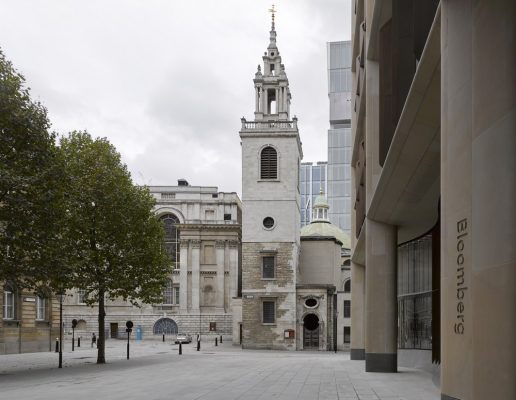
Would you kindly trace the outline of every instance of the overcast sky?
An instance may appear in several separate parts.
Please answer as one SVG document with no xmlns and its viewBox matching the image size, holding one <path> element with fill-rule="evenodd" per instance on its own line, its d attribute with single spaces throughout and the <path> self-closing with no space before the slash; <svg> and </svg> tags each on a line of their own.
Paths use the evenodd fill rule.
<svg viewBox="0 0 516 400">
<path fill-rule="evenodd" d="M 252 79 L 269 41 L 271 0 L 15 0 L 8 0 L 0 5 L 0 46 L 6 56 L 25 77 L 33 98 L 40 100 L 47 107 L 54 130 L 61 134 L 74 130 L 87 130 L 94 136 L 107 137 L 120 152 L 136 183 L 151 185 L 175 185 L 178 178 L 185 178 L 193 185 L 218 186 L 220 190 L 241 192 L 241 151 L 238 133 L 242 115 L 251 121 L 254 116 L 254 91 Z M 327 161 L 327 143 L 328 115 L 326 42 L 351 39 L 351 0 L 275 0 L 277 43 L 289 79 L 292 98 L 291 114 L 298 116 L 305 161 Z"/>
</svg>

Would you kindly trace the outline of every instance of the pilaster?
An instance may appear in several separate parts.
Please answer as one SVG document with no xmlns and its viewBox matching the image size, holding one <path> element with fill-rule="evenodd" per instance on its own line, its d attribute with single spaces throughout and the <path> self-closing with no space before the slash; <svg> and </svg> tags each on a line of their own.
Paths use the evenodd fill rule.
<svg viewBox="0 0 516 400">
<path fill-rule="evenodd" d="M 188 294 L 187 276 L 188 262 L 188 255 L 189 241 L 184 239 L 180 241 L 180 294 L 180 308 L 181 312 L 186 312 L 188 303 L 187 304 Z"/>
<path fill-rule="evenodd" d="M 200 298 L 200 248 L 201 240 L 190 240 L 192 254 L 191 258 L 192 262 L 192 299 L 192 312 L 199 312 Z"/>
<path fill-rule="evenodd" d="M 225 245 L 225 241 L 221 240 L 217 240 L 215 244 L 216 250 L 217 275 L 216 306 L 224 309 L 224 297 L 225 287 L 224 283 Z"/>
</svg>

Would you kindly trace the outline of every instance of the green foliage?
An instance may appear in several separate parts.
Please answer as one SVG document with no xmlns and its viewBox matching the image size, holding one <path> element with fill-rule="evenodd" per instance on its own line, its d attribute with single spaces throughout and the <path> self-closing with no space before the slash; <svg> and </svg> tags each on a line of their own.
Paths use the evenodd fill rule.
<svg viewBox="0 0 516 400">
<path fill-rule="evenodd" d="M 75 260 L 75 270 L 74 287 L 86 290 L 91 303 L 98 302 L 100 291 L 112 297 L 120 297 L 134 301 L 152 302 L 161 299 L 163 287 L 170 269 L 167 257 L 161 248 L 164 234 L 162 225 L 152 211 L 155 201 L 147 188 L 135 186 L 131 180 L 130 175 L 115 148 L 104 138 L 92 139 L 87 132 L 73 132 L 67 137 L 62 139 L 60 143 L 65 161 L 65 168 L 69 183 L 67 193 L 67 224 L 72 253 Z"/>
<path fill-rule="evenodd" d="M 31 100 L 28 89 L 24 86 L 24 79 L 0 51 L 0 280 L 4 280 L 18 287 L 35 287 L 52 277 L 56 279 L 51 284 L 63 286 L 65 272 L 61 269 L 66 265 L 60 247 L 63 225 L 63 170 L 59 153 L 55 145 L 55 135 L 49 132 L 50 125 L 45 108 L 39 103 Z M 58 282 L 60 276 L 63 282 Z"/>
<path fill-rule="evenodd" d="M 99 303 L 99 348 L 98 363 L 104 363 L 104 295 L 114 298 L 120 297 L 136 304 L 140 301 L 149 303 L 161 301 L 163 288 L 168 275 L 171 271 L 168 257 L 162 249 L 164 230 L 161 223 L 152 211 L 155 201 L 147 188 L 135 186 L 131 180 L 130 175 L 115 148 L 105 139 L 92 139 L 87 132 L 74 132 L 60 141 L 64 159 L 66 175 L 68 180 L 67 201 L 67 236 L 70 244 L 68 250 L 74 260 L 74 287 L 85 290 L 90 304 Z"/>
</svg>

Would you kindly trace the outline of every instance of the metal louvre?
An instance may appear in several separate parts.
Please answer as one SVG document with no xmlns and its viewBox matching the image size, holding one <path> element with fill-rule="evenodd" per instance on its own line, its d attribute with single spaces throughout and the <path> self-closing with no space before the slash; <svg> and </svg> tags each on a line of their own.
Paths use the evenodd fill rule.
<svg viewBox="0 0 516 400">
<path fill-rule="evenodd" d="M 268 146 L 263 149 L 261 153 L 261 168 L 260 179 L 277 179 L 277 154 L 276 150 L 272 147 Z"/>
</svg>

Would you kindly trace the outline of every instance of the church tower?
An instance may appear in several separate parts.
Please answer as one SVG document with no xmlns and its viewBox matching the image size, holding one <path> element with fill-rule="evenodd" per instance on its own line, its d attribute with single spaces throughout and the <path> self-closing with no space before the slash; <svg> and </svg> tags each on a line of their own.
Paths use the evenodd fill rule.
<svg viewBox="0 0 516 400">
<path fill-rule="evenodd" d="M 242 348 L 259 348 L 296 350 L 296 284 L 300 246 L 300 207 L 299 174 L 302 151 L 296 117 L 290 119 L 290 107 L 291 97 L 288 80 L 276 42 L 276 35 L 273 9 L 272 14 L 272 27 L 270 33 L 270 42 L 263 56 L 263 71 L 260 65 L 254 77 L 255 97 L 255 121 L 248 121 L 243 117 L 240 133 L 242 149 L 242 191 L 243 213 L 242 241 Z"/>
</svg>

